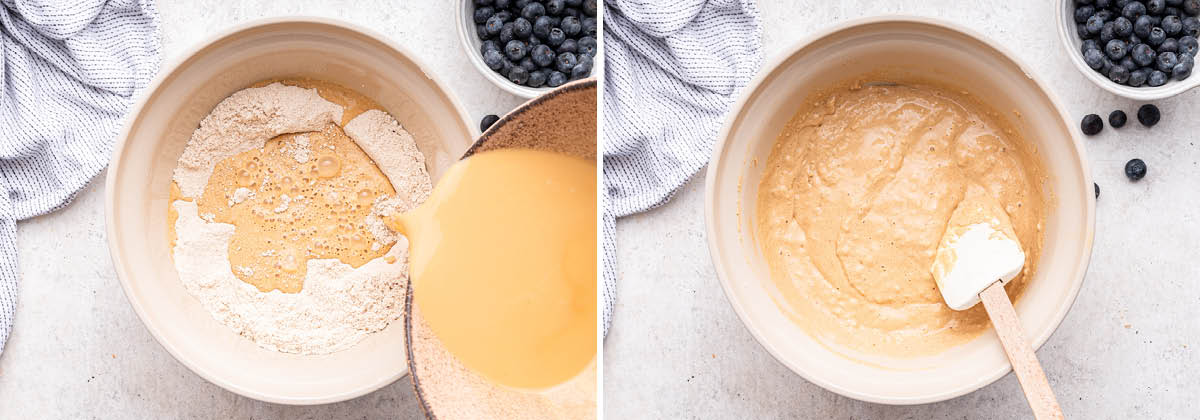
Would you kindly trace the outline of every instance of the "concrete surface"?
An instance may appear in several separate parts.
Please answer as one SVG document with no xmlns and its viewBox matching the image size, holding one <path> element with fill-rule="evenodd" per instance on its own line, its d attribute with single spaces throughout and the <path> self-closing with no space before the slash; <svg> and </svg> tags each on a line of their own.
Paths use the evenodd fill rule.
<svg viewBox="0 0 1200 420">
<path fill-rule="evenodd" d="M 22 278 L 15 329 L 0 360 L 0 419 L 191 419 L 361 419 L 422 417 L 407 377 L 369 395 L 351 401 L 315 407 L 292 407 L 259 402 L 233 394 L 201 379 L 171 357 L 148 333 L 125 299 L 111 264 L 105 240 L 103 173 L 80 194 L 74 204 L 62 211 L 18 224 L 18 246 Z M 179 58 L 182 53 L 215 32 L 241 22 L 262 17 L 299 14 L 334 17 L 364 25 L 404 45 L 448 82 L 452 93 L 466 106 L 474 125 L 486 114 L 502 114 L 524 101 L 493 86 L 473 68 L 461 49 L 454 24 L 455 1 L 252 1 L 172 0 L 157 2 L 162 17 L 165 64 Z"/>
<path fill-rule="evenodd" d="M 894 13 L 937 16 L 969 26 L 1008 47 L 1052 87 L 1077 123 L 1085 114 L 1124 109 L 1131 122 L 1120 130 L 1107 129 L 1086 142 L 1089 164 L 1102 193 L 1098 203 L 1095 241 L 1090 268 L 1082 292 L 1062 325 L 1038 354 L 1068 418 L 1122 419 L 1198 418 L 1200 387 L 1200 286 L 1196 252 L 1200 247 L 1200 200 L 1197 131 L 1200 126 L 1200 90 L 1158 102 L 1164 119 L 1151 130 L 1136 123 L 1136 103 L 1113 96 L 1092 85 L 1071 64 L 1055 33 L 1053 2 L 1041 0 L 998 2 L 925 1 L 917 2 L 760 0 L 768 60 L 815 30 L 857 17 Z M 975 393 L 941 403 L 906 408 L 871 404 L 842 397 L 810 384 L 773 359 L 747 332 L 722 293 L 710 262 L 701 207 L 703 174 L 695 176 L 671 202 L 658 209 L 618 222 L 619 280 L 615 319 L 605 345 L 605 413 L 607 418 L 704 419 L 728 418 L 937 419 L 1003 419 L 1032 417 L 1012 374 Z M 1123 164 L 1132 157 L 1146 160 L 1150 174 L 1138 183 L 1129 182 L 1123 175 Z"/>
</svg>

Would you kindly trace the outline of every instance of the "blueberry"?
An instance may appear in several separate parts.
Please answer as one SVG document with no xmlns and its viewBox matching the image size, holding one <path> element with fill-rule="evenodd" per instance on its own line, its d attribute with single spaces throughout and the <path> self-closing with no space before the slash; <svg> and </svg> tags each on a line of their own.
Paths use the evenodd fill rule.
<svg viewBox="0 0 1200 420">
<path fill-rule="evenodd" d="M 528 81 L 529 77 L 529 72 L 525 69 L 519 66 L 514 66 L 508 74 L 508 79 L 512 82 L 519 85 L 524 85 Z"/>
<path fill-rule="evenodd" d="M 1127 120 L 1127 115 L 1121 110 L 1115 110 L 1110 113 L 1108 117 L 1108 121 L 1110 126 L 1114 128 L 1121 128 L 1126 124 Z"/>
<path fill-rule="evenodd" d="M 1166 35 L 1162 28 L 1158 27 L 1154 27 L 1151 31 L 1150 36 L 1147 38 L 1146 43 L 1153 47 L 1158 47 L 1166 39 Z"/>
<path fill-rule="evenodd" d="M 583 56 L 578 59 L 578 62 L 571 70 L 570 80 L 575 80 L 587 77 L 591 72 L 593 65 L 591 57 Z"/>
<path fill-rule="evenodd" d="M 499 120 L 498 116 L 493 114 L 489 114 L 482 118 L 480 125 L 480 130 L 481 132 L 485 131 Z"/>
<path fill-rule="evenodd" d="M 1151 46 L 1144 44 L 1136 44 L 1131 51 L 1132 58 L 1139 66 L 1147 66 L 1152 64 L 1155 60 L 1156 54 Z"/>
<path fill-rule="evenodd" d="M 1095 70 L 1099 70 L 1103 67 L 1104 55 L 1100 50 L 1096 49 L 1085 51 L 1084 56 L 1084 60 L 1086 64 L 1090 67 Z"/>
<path fill-rule="evenodd" d="M 530 0 L 514 0 L 513 3 L 513 7 L 516 9 L 520 10 L 527 6 L 532 1 Z"/>
<path fill-rule="evenodd" d="M 521 16 L 530 21 L 535 21 L 539 17 L 546 15 L 546 9 L 544 5 L 540 3 L 530 3 L 521 8 Z"/>
<path fill-rule="evenodd" d="M 1139 17 L 1145 15 L 1147 10 L 1146 6 L 1140 2 L 1132 1 L 1125 5 L 1121 10 L 1122 16 L 1126 17 L 1127 19 L 1134 20 Z"/>
<path fill-rule="evenodd" d="M 1174 79 L 1179 80 L 1183 80 L 1190 76 L 1190 74 L 1194 66 L 1194 59 L 1190 56 L 1182 56 L 1177 64 L 1172 69 L 1171 74 Z"/>
<path fill-rule="evenodd" d="M 1134 21 L 1134 29 L 1133 27 L 1134 34 L 1143 39 L 1148 38 L 1153 25 L 1149 16 L 1142 16 L 1135 20 Z"/>
<path fill-rule="evenodd" d="M 1181 19 L 1177 16 L 1166 16 L 1161 23 L 1161 27 L 1168 36 L 1177 36 L 1183 29 L 1183 25 Z"/>
<path fill-rule="evenodd" d="M 1096 8 L 1106 8 L 1111 7 L 1112 3 L 1112 0 L 1096 0 L 1093 2 L 1090 1 L 1086 3 L 1082 2 L 1077 2 L 1081 4 L 1094 3 Z"/>
<path fill-rule="evenodd" d="M 1182 19 L 1182 32 L 1183 34 L 1195 37 L 1200 36 L 1200 18 L 1189 16 Z"/>
<path fill-rule="evenodd" d="M 594 37 L 589 36 L 585 36 L 578 40 L 578 49 L 580 54 L 595 57 L 597 48 L 597 43 Z"/>
<path fill-rule="evenodd" d="M 491 36 L 487 32 L 486 25 L 476 25 L 476 33 L 477 37 L 481 40 L 488 40 Z"/>
<path fill-rule="evenodd" d="M 557 71 L 564 73 L 570 73 L 571 70 L 578 62 L 577 58 L 574 53 L 566 52 L 567 53 L 558 54 L 555 61 Z"/>
<path fill-rule="evenodd" d="M 1167 75 L 1163 72 L 1158 70 L 1153 70 L 1148 77 L 1147 81 L 1147 85 L 1154 87 L 1162 86 L 1166 83 L 1168 79 Z"/>
<path fill-rule="evenodd" d="M 510 7 L 512 2 L 511 0 L 495 0 L 494 4 L 497 9 L 505 9 Z"/>
<path fill-rule="evenodd" d="M 488 50 L 483 54 L 484 61 L 487 66 L 493 70 L 499 70 L 502 68 L 504 59 L 503 55 L 500 51 L 496 50 Z"/>
<path fill-rule="evenodd" d="M 1075 9 L 1074 14 L 1074 19 L 1076 23 L 1083 23 L 1087 22 L 1090 18 L 1094 16 L 1095 10 L 1092 6 L 1082 6 Z"/>
<path fill-rule="evenodd" d="M 1164 12 L 1164 15 L 1171 16 L 1183 16 L 1184 14 L 1181 9 L 1180 9 L 1176 7 L 1167 6 Z"/>
<path fill-rule="evenodd" d="M 551 18 L 547 16 L 543 16 L 536 19 L 534 23 L 533 30 L 533 34 L 538 37 L 544 40 L 548 38 L 551 30 L 553 26 L 551 23 Z"/>
<path fill-rule="evenodd" d="M 546 39 L 546 43 L 552 47 L 556 47 L 560 45 L 566 38 L 565 33 L 559 28 L 552 28 L 549 35 Z"/>
<path fill-rule="evenodd" d="M 1165 11 L 1166 5 L 1164 0 L 1147 0 L 1145 3 L 1146 12 L 1152 15 L 1162 15 Z"/>
<path fill-rule="evenodd" d="M 1087 24 L 1076 24 L 1077 30 L 1076 35 L 1082 40 L 1087 40 L 1092 35 L 1088 33 Z"/>
<path fill-rule="evenodd" d="M 582 30 L 582 25 L 580 21 L 576 18 L 568 16 L 563 18 L 560 24 L 560 27 L 566 35 L 570 37 L 574 37 L 578 35 Z"/>
<path fill-rule="evenodd" d="M 490 50 L 500 50 L 501 48 L 498 42 L 494 40 L 489 39 L 482 42 L 481 47 L 480 54 L 486 54 Z"/>
<path fill-rule="evenodd" d="M 1133 181 L 1137 181 L 1143 178 L 1147 172 L 1147 167 L 1143 160 L 1135 158 L 1127 162 L 1124 169 L 1126 177 Z"/>
<path fill-rule="evenodd" d="M 1110 80 L 1116 83 L 1121 84 L 1125 84 L 1128 82 L 1130 75 L 1130 71 L 1123 66 L 1119 65 L 1113 65 L 1109 70 L 1107 74 Z"/>
<path fill-rule="evenodd" d="M 554 51 L 548 46 L 543 44 L 537 46 L 532 50 L 531 57 L 535 64 L 541 67 L 548 67 L 552 65 L 556 56 Z"/>
<path fill-rule="evenodd" d="M 529 78 L 526 85 L 530 87 L 537 88 L 542 86 L 546 83 L 547 75 L 546 70 L 536 70 L 529 73 Z"/>
<path fill-rule="evenodd" d="M 1189 36 L 1184 36 L 1178 40 L 1178 49 L 1177 53 L 1184 55 L 1195 56 L 1198 50 L 1200 50 L 1200 44 L 1195 37 Z"/>
<path fill-rule="evenodd" d="M 519 39 L 528 39 L 532 33 L 532 25 L 529 21 L 522 17 L 523 18 L 517 18 L 513 23 L 513 34 L 514 38 Z"/>
<path fill-rule="evenodd" d="M 1097 200 L 1100 194 L 1100 190 L 1098 186 L 1098 184 L 1094 183 L 1095 197 Z"/>
<path fill-rule="evenodd" d="M 563 13 L 566 7 L 565 0 L 550 0 L 546 2 L 546 12 L 551 15 L 558 15 Z"/>
<path fill-rule="evenodd" d="M 490 7 L 480 7 L 475 9 L 473 15 L 473 19 L 476 24 L 482 24 L 487 22 L 490 17 L 494 15 L 494 10 Z"/>
<path fill-rule="evenodd" d="M 1119 65 L 1127 70 L 1131 72 L 1138 68 L 1137 64 L 1128 55 L 1120 60 Z"/>
<path fill-rule="evenodd" d="M 560 54 L 566 52 L 577 53 L 578 49 L 577 40 L 567 38 L 555 51 Z"/>
<path fill-rule="evenodd" d="M 1121 9 L 1123 8 L 1133 0 L 1114 0 L 1113 3 L 1116 9 Z"/>
<path fill-rule="evenodd" d="M 514 15 L 510 12 L 506 10 L 500 10 L 494 15 L 500 17 L 503 23 L 508 23 L 514 20 Z"/>
<path fill-rule="evenodd" d="M 1191 16 L 1195 16 L 1200 13 L 1200 0 L 1184 0 L 1182 7 L 1185 13 Z"/>
<path fill-rule="evenodd" d="M 528 50 L 528 48 L 525 42 L 518 40 L 510 40 L 505 46 L 505 54 L 510 60 L 519 61 L 524 58 Z"/>
<path fill-rule="evenodd" d="M 1082 41 L 1080 50 L 1081 54 L 1086 52 L 1087 50 L 1094 49 L 1100 49 L 1099 43 L 1093 39 L 1087 39 Z"/>
<path fill-rule="evenodd" d="M 583 2 L 583 0 L 566 0 L 566 5 L 573 8 L 578 8 L 582 6 Z"/>
<path fill-rule="evenodd" d="M 1134 87 L 1139 87 L 1146 83 L 1146 81 L 1151 70 L 1147 68 L 1142 68 L 1132 71 L 1130 74 L 1129 80 L 1127 81 L 1127 85 Z"/>
<path fill-rule="evenodd" d="M 578 19 L 583 17 L 583 13 L 577 8 L 568 8 L 563 12 L 563 16 L 569 16 L 574 17 Z"/>
<path fill-rule="evenodd" d="M 506 58 L 502 59 L 502 67 L 498 72 L 503 76 L 507 78 L 513 68 L 516 68 L 516 65 Z"/>
<path fill-rule="evenodd" d="M 1169 52 L 1178 52 L 1178 43 L 1176 39 L 1172 38 L 1167 38 L 1158 48 L 1158 53 Z"/>
<path fill-rule="evenodd" d="M 589 17 L 585 17 L 581 19 L 581 22 L 583 29 L 582 33 L 585 35 L 594 37 L 597 29 L 596 26 L 597 23 L 595 18 Z"/>
<path fill-rule="evenodd" d="M 1108 57 L 1114 60 L 1120 60 L 1126 56 L 1128 48 L 1124 41 L 1117 39 L 1113 39 L 1106 44 L 1105 51 Z"/>
<path fill-rule="evenodd" d="M 528 55 L 519 61 L 518 65 L 527 71 L 532 72 L 539 68 L 532 60 Z"/>
<path fill-rule="evenodd" d="M 1139 44 L 1144 43 L 1137 35 L 1130 35 L 1127 39 L 1127 44 L 1132 46 L 1135 45 Z"/>
<path fill-rule="evenodd" d="M 1097 10 L 1096 15 L 1100 16 L 1104 22 L 1108 22 L 1112 20 L 1116 15 L 1112 11 L 1108 10 Z"/>
<path fill-rule="evenodd" d="M 1104 56 L 1101 69 L 1098 71 L 1103 75 L 1107 77 L 1113 67 L 1118 65 L 1111 60 Z"/>
<path fill-rule="evenodd" d="M 564 84 L 568 81 L 567 76 L 563 73 L 558 71 L 554 71 L 549 74 L 546 85 L 552 87 L 556 87 L 560 86 Z"/>
<path fill-rule="evenodd" d="M 1123 17 L 1119 17 L 1113 21 L 1113 25 L 1114 35 L 1119 38 L 1126 38 L 1133 34 L 1133 26 L 1132 22 L 1127 19 Z"/>
<path fill-rule="evenodd" d="M 1159 122 L 1161 115 L 1159 110 L 1154 104 L 1143 104 L 1139 109 L 1137 114 L 1139 122 L 1146 127 L 1151 127 Z"/>
<path fill-rule="evenodd" d="M 1156 61 L 1156 68 L 1161 71 L 1168 73 L 1172 71 L 1176 64 L 1178 64 L 1178 59 L 1176 54 L 1172 52 L 1163 52 L 1158 54 Z"/>
<path fill-rule="evenodd" d="M 584 0 L 582 7 L 584 13 L 588 16 L 592 16 L 592 17 L 596 16 L 597 10 L 597 0 Z M 1199 2 L 1200 0 L 1195 0 Z"/>
<path fill-rule="evenodd" d="M 1182 5 L 1183 1 L 1184 0 L 1166 0 L 1166 2 L 1169 7 L 1174 6 L 1176 7 Z"/>
<path fill-rule="evenodd" d="M 1114 26 L 1114 22 L 1108 22 L 1103 25 L 1099 34 L 1100 43 L 1103 45 L 1116 38 L 1115 33 Z"/>
<path fill-rule="evenodd" d="M 504 26 L 504 22 L 500 16 L 493 15 L 492 17 L 488 19 L 485 25 L 486 31 L 490 36 L 496 36 L 500 33 Z"/>
<path fill-rule="evenodd" d="M 560 27 L 561 23 L 562 17 L 554 16 L 550 16 L 551 25 L 554 27 Z"/>
<path fill-rule="evenodd" d="M 509 42 L 515 39 L 514 34 L 514 24 L 510 22 L 504 24 L 498 36 L 498 39 L 501 44 L 505 45 Z"/>
<path fill-rule="evenodd" d="M 1103 122 L 1099 116 L 1095 114 L 1088 114 L 1081 120 L 1081 129 L 1084 134 L 1089 136 L 1097 134 L 1103 129 Z"/>
</svg>

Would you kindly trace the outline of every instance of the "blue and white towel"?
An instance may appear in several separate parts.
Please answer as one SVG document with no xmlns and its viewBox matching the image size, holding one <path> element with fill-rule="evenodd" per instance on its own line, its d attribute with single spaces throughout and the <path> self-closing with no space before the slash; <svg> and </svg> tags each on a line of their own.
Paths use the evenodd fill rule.
<svg viewBox="0 0 1200 420">
<path fill-rule="evenodd" d="M 655 207 L 668 201 L 675 191 L 707 163 L 718 131 L 731 104 L 758 71 L 762 61 L 761 30 L 755 0 L 605 0 L 604 28 L 605 79 L 602 113 L 604 120 L 603 178 L 606 191 L 603 219 L 604 309 L 603 315 L 605 335 L 610 324 L 615 300 L 615 283 L 617 279 L 615 240 L 615 219 Z"/>
<path fill-rule="evenodd" d="M 0 353 L 10 333 L 17 305 L 18 270 L 15 222 L 63 208 L 107 164 L 124 115 L 135 94 L 148 85 L 159 69 L 161 45 L 158 14 L 151 0 L 0 0 L 0 139 L 0 313 Z"/>
</svg>

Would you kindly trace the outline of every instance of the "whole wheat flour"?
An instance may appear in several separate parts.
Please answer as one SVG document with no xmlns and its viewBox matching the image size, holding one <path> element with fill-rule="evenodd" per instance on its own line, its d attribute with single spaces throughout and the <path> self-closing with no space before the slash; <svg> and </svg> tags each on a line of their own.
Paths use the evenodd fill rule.
<svg viewBox="0 0 1200 420">
<path fill-rule="evenodd" d="M 325 354 L 348 348 L 374 332 L 379 331 L 401 315 L 407 274 L 407 242 L 384 226 L 374 210 L 365 222 L 370 226 L 373 218 L 385 232 L 373 232 L 377 245 L 396 243 L 387 253 L 356 268 L 335 259 L 310 259 L 300 293 L 264 292 L 234 276 L 234 269 L 245 275 L 247 267 L 232 267 L 228 257 L 230 239 L 237 228 L 234 224 L 216 223 L 199 215 L 196 203 L 179 199 L 172 204 L 179 214 L 175 224 L 177 241 L 173 251 L 175 266 L 186 289 L 219 321 L 265 348 L 283 352 L 305 354 Z M 340 123 L 343 107 L 322 99 L 315 90 L 276 84 L 241 90 L 220 103 L 192 135 L 173 177 L 185 198 L 201 196 L 216 164 L 229 157 L 262 146 L 276 135 L 320 130 L 327 122 Z M 397 195 L 381 197 L 378 201 L 390 204 L 372 208 L 388 213 L 410 209 L 428 198 L 432 186 L 413 138 L 387 113 L 372 109 L 352 119 L 343 130 L 368 154 L 395 188 Z M 306 136 L 299 135 L 291 147 L 297 162 L 308 161 L 310 153 Z M 229 203 L 231 207 L 251 197 L 254 192 L 238 190 Z M 295 205 L 304 198 L 300 196 L 281 200 L 280 207 Z"/>
</svg>

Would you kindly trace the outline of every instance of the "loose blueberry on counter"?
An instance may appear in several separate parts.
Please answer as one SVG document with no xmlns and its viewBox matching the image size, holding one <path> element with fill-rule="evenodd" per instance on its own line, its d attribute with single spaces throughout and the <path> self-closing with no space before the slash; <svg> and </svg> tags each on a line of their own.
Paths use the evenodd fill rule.
<svg viewBox="0 0 1200 420">
<path fill-rule="evenodd" d="M 1108 122 L 1111 127 L 1116 128 L 1121 128 L 1126 124 L 1127 120 L 1127 116 L 1125 112 L 1121 110 L 1115 110 L 1110 113 L 1108 117 Z"/>
<path fill-rule="evenodd" d="M 1144 126 L 1151 127 L 1159 122 L 1161 115 L 1159 110 L 1154 104 L 1144 104 L 1139 109 L 1137 114 L 1139 122 Z"/>
<path fill-rule="evenodd" d="M 1100 188 L 1099 190 L 1098 184 L 1094 183 L 1095 197 L 1097 200 L 1100 195 Z"/>
<path fill-rule="evenodd" d="M 480 131 L 482 132 L 487 130 L 491 126 L 499 120 L 498 116 L 493 114 L 489 114 L 482 118 L 480 125 Z"/>
<path fill-rule="evenodd" d="M 1103 123 L 1100 117 L 1095 114 L 1088 114 L 1081 120 L 1081 129 L 1084 134 L 1089 136 L 1097 134 L 1103 129 Z"/>
<path fill-rule="evenodd" d="M 1133 181 L 1137 181 L 1143 178 L 1147 172 L 1147 167 L 1144 161 L 1135 158 L 1127 162 L 1124 169 L 1127 177 Z"/>
</svg>

